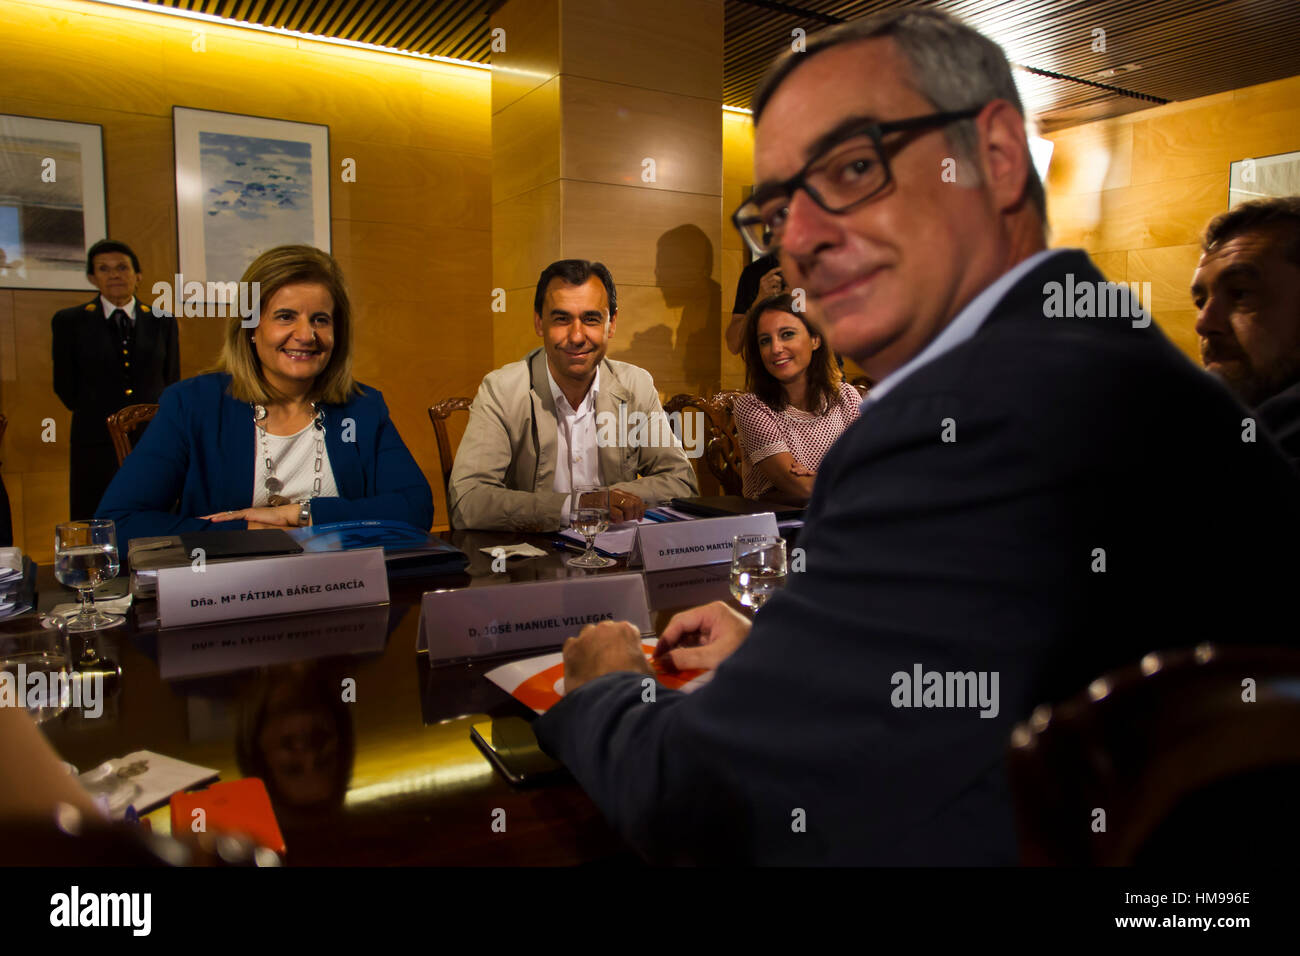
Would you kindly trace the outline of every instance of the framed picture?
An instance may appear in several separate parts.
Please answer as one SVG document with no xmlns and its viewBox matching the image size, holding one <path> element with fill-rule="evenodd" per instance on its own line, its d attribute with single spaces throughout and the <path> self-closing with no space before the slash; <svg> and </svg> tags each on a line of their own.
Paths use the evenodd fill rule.
<svg viewBox="0 0 1300 956">
<path fill-rule="evenodd" d="M 1240 160 L 1230 163 L 1229 210 L 1242 202 L 1270 197 L 1294 195 L 1300 194 L 1300 152 L 1290 152 L 1263 157 Z"/>
<path fill-rule="evenodd" d="M 91 291 L 85 275 L 85 257 L 89 246 L 107 234 L 101 126 L 0 114 L 0 287 Z"/>
<path fill-rule="evenodd" d="M 286 243 L 306 243 L 330 252 L 329 135 L 328 126 L 201 110 L 173 107 L 179 262 L 185 283 L 194 280 L 202 283 L 237 281 L 251 261 L 268 248 Z"/>
</svg>

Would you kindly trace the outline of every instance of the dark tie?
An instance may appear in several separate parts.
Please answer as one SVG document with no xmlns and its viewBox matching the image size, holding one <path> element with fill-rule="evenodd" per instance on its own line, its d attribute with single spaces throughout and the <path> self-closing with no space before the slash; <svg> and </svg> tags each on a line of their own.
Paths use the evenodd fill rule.
<svg viewBox="0 0 1300 956">
<path fill-rule="evenodd" d="M 114 311 L 111 317 L 122 341 L 126 342 L 129 337 L 130 328 L 128 316 L 125 310 L 119 308 Z"/>
</svg>

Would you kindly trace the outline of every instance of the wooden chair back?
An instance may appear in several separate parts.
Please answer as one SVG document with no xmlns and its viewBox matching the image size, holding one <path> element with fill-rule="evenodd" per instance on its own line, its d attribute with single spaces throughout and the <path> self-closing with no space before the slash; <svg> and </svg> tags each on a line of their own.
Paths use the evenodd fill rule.
<svg viewBox="0 0 1300 956">
<path fill-rule="evenodd" d="M 735 398 L 742 393 L 735 390 L 725 390 L 708 397 L 686 394 L 675 395 L 663 406 L 669 415 L 675 412 L 684 413 L 692 409 L 703 413 L 705 424 L 705 445 L 703 458 L 711 474 L 716 478 L 724 494 L 741 495 L 743 488 L 742 464 L 743 454 L 732 411 Z"/>
<path fill-rule="evenodd" d="M 140 434 L 155 415 L 159 407 L 157 404 L 137 404 L 126 406 L 107 417 L 106 422 L 113 444 L 119 467 L 132 449 Z"/>
<path fill-rule="evenodd" d="M 449 501 L 449 483 L 454 464 L 454 454 L 451 444 L 448 428 L 448 419 L 453 413 L 463 411 L 468 412 L 473 400 L 466 397 L 451 397 L 437 402 L 427 409 L 435 434 L 444 488 L 445 500 Z M 450 512 L 447 519 L 450 521 Z"/>
<path fill-rule="evenodd" d="M 1195 648 L 1148 654 L 1140 662 L 1099 677 L 1083 692 L 1061 704 L 1040 707 L 1013 731 L 1008 761 L 1023 863 L 1030 865 L 1109 866 L 1192 863 L 1203 866 L 1235 860 L 1286 858 L 1288 850 L 1300 849 L 1300 824 L 1293 809 L 1300 778 L 1300 650 L 1203 644 Z"/>
</svg>

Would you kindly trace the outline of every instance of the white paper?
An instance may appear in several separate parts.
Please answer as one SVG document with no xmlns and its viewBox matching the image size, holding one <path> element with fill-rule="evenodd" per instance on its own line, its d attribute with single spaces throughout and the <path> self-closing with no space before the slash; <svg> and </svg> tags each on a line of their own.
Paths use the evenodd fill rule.
<svg viewBox="0 0 1300 956">
<path fill-rule="evenodd" d="M 138 814 L 143 814 L 167 802 L 173 794 L 218 777 L 218 771 L 189 763 L 148 751 L 144 750 L 131 753 L 119 759 L 108 761 L 81 776 L 91 779 L 102 777 L 105 771 L 114 774 L 126 783 L 137 785 L 141 791 L 113 813 L 114 819 L 122 819 L 127 805 L 133 806 Z"/>
</svg>

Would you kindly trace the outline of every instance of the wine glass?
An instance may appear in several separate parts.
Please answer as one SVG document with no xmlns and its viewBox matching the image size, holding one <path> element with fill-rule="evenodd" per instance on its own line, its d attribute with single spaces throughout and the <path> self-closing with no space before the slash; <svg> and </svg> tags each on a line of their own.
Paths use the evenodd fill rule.
<svg viewBox="0 0 1300 956">
<path fill-rule="evenodd" d="M 106 518 L 60 524 L 56 529 L 56 577 L 66 587 L 77 588 L 81 601 L 80 613 L 68 622 L 67 630 L 74 633 L 90 631 L 117 626 L 123 623 L 123 616 L 96 611 L 94 603 L 93 589 L 118 575 L 120 567 L 114 523 Z"/>
<path fill-rule="evenodd" d="M 610 521 L 610 497 L 608 489 L 598 486 L 578 486 L 573 489 L 570 500 L 570 526 L 586 538 L 586 551 L 581 555 L 569 558 L 566 562 L 567 566 L 586 569 L 597 569 L 615 565 L 615 561 L 597 554 L 592 540 L 609 528 Z"/>
<path fill-rule="evenodd" d="M 743 605 L 758 611 L 776 591 L 784 585 L 787 573 L 786 541 L 779 536 L 760 534 L 737 535 L 733 540 L 733 553 L 730 578 L 730 592 Z"/>
</svg>

